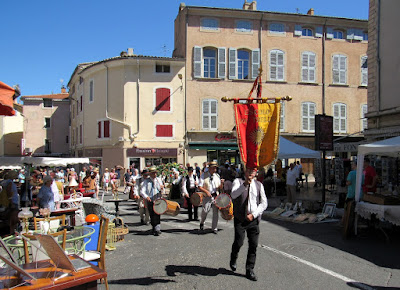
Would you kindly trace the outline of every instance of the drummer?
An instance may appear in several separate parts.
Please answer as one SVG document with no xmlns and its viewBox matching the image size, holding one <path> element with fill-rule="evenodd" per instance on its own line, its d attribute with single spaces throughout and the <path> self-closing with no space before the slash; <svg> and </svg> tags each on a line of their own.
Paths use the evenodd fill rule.
<svg viewBox="0 0 400 290">
<path fill-rule="evenodd" d="M 206 219 L 208 213 L 212 206 L 213 210 L 212 229 L 214 234 L 218 233 L 217 225 L 218 223 L 218 209 L 213 203 L 215 197 L 219 194 L 219 190 L 221 190 L 223 186 L 223 180 L 221 180 L 219 175 L 216 173 L 218 165 L 215 161 L 209 163 L 209 168 L 208 172 L 203 173 L 199 183 L 199 190 L 206 194 L 203 200 L 203 207 L 201 215 L 200 230 L 204 230 L 204 223 Z"/>
<path fill-rule="evenodd" d="M 183 179 L 182 186 L 182 196 L 186 199 L 188 207 L 188 217 L 189 221 L 193 221 L 192 204 L 190 198 L 196 190 L 198 185 L 198 179 L 196 175 L 195 176 L 193 167 L 188 167 L 188 175 Z M 194 206 L 194 220 L 198 221 L 198 206 Z"/>
<path fill-rule="evenodd" d="M 164 186 L 161 179 L 157 175 L 157 169 L 154 165 L 149 168 L 149 176 L 151 177 L 145 179 L 141 185 L 140 194 L 143 198 L 147 200 L 147 207 L 149 211 L 150 217 L 150 221 L 152 226 L 153 234 L 154 236 L 158 236 L 161 234 L 160 221 L 160 215 L 156 214 L 153 209 L 154 201 L 161 197 Z"/>
</svg>

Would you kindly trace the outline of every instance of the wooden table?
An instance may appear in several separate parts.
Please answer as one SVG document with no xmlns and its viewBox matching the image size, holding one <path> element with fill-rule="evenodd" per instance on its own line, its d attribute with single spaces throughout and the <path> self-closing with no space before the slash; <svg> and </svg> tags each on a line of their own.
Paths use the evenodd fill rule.
<svg viewBox="0 0 400 290">
<path fill-rule="evenodd" d="M 22 265 L 22 268 L 38 280 L 29 280 L 28 276 L 23 278 L 28 282 L 13 289 L 67 289 L 71 288 L 76 289 L 97 289 L 97 280 L 107 277 L 107 272 L 89 263 L 90 267 L 71 273 L 67 276 L 62 278 L 53 278 L 55 273 L 56 268 L 51 264 L 50 260 L 46 260 Z M 0 269 L 0 289 L 5 289 L 14 287 L 24 282 L 24 280 L 18 274 L 16 270 Z M 57 277 L 64 273 L 69 273 L 70 271 L 57 268 Z M 71 255 L 69 259 L 82 259 L 75 255 Z"/>
<path fill-rule="evenodd" d="M 110 200 L 106 200 L 106 202 L 114 202 L 115 204 L 116 217 L 120 216 L 119 215 L 119 204 L 120 202 L 129 201 L 126 199 L 108 199 Z"/>
</svg>

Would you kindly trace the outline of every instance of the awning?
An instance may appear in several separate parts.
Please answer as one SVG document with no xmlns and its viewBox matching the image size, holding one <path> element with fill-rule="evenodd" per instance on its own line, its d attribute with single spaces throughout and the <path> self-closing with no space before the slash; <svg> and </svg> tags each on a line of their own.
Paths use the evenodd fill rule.
<svg viewBox="0 0 400 290">
<path fill-rule="evenodd" d="M 238 150 L 238 147 L 236 142 L 189 142 L 189 149 L 209 150 Z"/>
<path fill-rule="evenodd" d="M 20 94 L 19 90 L 18 89 L 14 89 L 6 84 L 0 81 L 0 115 L 9 116 L 13 116 L 15 115 L 14 104 L 14 99 L 16 99 Z"/>
</svg>

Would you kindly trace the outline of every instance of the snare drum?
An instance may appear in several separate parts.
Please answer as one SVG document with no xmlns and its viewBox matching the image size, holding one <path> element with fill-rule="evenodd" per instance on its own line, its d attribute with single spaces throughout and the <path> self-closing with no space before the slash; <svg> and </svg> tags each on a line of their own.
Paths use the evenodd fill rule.
<svg viewBox="0 0 400 290">
<path fill-rule="evenodd" d="M 221 217 L 226 220 L 228 221 L 233 219 L 234 218 L 233 211 L 233 203 L 230 203 L 232 204 L 228 207 L 220 210 L 221 213 Z"/>
<path fill-rule="evenodd" d="M 154 201 L 153 209 L 156 214 L 161 215 L 163 214 L 175 216 L 179 214 L 180 210 L 180 207 L 178 203 L 173 201 L 168 200 L 161 198 Z"/>
<path fill-rule="evenodd" d="M 202 205 L 203 198 L 203 194 L 200 192 L 194 192 L 190 198 L 190 203 L 191 201 L 192 205 L 197 207 Z"/>
<path fill-rule="evenodd" d="M 228 194 L 222 193 L 218 195 L 215 200 L 215 206 L 220 210 L 227 208 L 232 204 L 231 199 L 231 198 Z"/>
</svg>

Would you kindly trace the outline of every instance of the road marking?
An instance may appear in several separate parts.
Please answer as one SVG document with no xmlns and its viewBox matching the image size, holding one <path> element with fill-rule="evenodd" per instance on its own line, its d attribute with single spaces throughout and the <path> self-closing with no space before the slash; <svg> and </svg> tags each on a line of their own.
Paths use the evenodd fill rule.
<svg viewBox="0 0 400 290">
<path fill-rule="evenodd" d="M 286 257 L 296 261 L 302 263 L 322 272 L 332 276 L 341 280 L 347 283 L 351 283 L 356 286 L 360 289 L 371 290 L 376 289 L 357 281 L 352 279 L 335 272 L 317 265 L 305 260 L 293 255 L 284 252 L 270 247 L 265 245 L 261 245 L 262 248 L 266 249 L 275 253 L 280 254 Z"/>
</svg>

